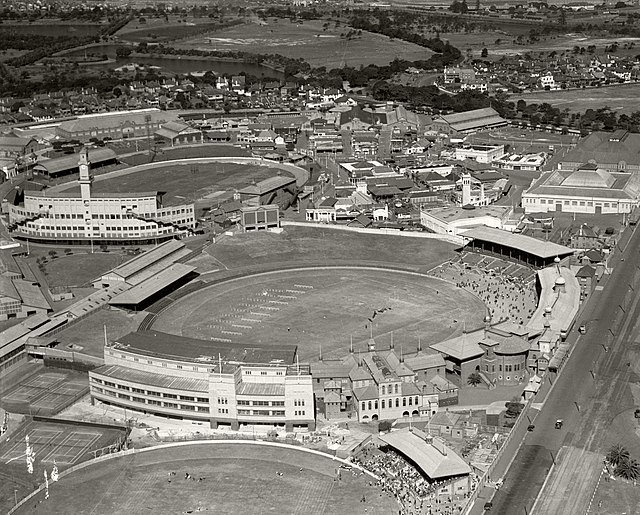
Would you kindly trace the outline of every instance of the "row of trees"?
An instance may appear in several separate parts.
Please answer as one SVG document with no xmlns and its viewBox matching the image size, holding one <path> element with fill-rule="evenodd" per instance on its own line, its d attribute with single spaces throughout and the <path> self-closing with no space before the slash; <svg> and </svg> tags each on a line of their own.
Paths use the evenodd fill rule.
<svg viewBox="0 0 640 515">
<path fill-rule="evenodd" d="M 640 478 L 640 463 L 635 459 L 631 458 L 629 451 L 619 443 L 610 448 L 606 456 L 607 463 L 611 465 L 616 476 L 629 480 L 636 480 Z"/>
</svg>

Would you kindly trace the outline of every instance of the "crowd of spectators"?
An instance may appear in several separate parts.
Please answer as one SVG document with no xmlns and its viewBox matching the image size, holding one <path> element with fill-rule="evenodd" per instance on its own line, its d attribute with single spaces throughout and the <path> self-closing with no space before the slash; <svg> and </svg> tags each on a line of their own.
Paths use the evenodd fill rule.
<svg viewBox="0 0 640 515">
<path fill-rule="evenodd" d="M 445 488 L 451 481 L 429 481 L 424 475 L 397 453 L 392 450 L 384 452 L 374 447 L 366 447 L 352 458 L 353 462 L 376 475 L 380 479 L 371 482 L 371 486 L 375 486 L 380 491 L 379 495 L 386 494 L 395 497 L 399 505 L 399 515 L 455 515 L 461 513 L 468 494 L 455 496 Z"/>
<path fill-rule="evenodd" d="M 509 320 L 517 324 L 525 324 L 535 311 L 537 303 L 537 295 L 533 271 L 525 274 L 522 265 L 514 265 L 495 258 L 485 258 L 475 255 L 464 255 L 459 260 L 446 262 L 430 272 L 434 276 L 452 282 L 477 296 L 485 303 L 494 321 Z"/>
</svg>

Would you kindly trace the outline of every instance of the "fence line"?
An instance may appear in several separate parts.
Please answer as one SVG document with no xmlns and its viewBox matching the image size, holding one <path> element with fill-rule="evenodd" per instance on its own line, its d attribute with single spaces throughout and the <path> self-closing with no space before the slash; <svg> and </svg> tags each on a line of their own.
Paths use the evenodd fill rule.
<svg viewBox="0 0 640 515">
<path fill-rule="evenodd" d="M 245 444 L 277 447 L 305 452 L 333 460 L 360 470 L 374 480 L 378 479 L 375 474 L 346 460 L 324 452 L 303 447 L 298 447 L 288 444 L 273 442 L 246 440 L 208 440 L 204 441 L 194 441 L 169 443 L 141 449 L 129 449 L 121 451 L 117 453 L 107 454 L 98 457 L 73 466 L 59 473 L 59 480 L 70 474 L 101 462 L 125 456 L 146 452 L 175 447 L 192 445 L 239 444 Z M 12 515 L 21 507 L 46 488 L 42 483 L 37 489 L 27 496 L 19 501 L 7 514 Z"/>
<path fill-rule="evenodd" d="M 414 238 L 430 239 L 434 239 L 443 241 L 457 245 L 464 245 L 464 240 L 461 236 L 457 236 L 433 233 L 413 231 L 400 231 L 393 229 L 375 229 L 352 227 L 344 225 L 317 223 L 284 220 L 280 222 L 282 226 L 294 226 L 313 227 L 317 228 L 339 230 L 364 234 L 391 235 Z"/>
</svg>

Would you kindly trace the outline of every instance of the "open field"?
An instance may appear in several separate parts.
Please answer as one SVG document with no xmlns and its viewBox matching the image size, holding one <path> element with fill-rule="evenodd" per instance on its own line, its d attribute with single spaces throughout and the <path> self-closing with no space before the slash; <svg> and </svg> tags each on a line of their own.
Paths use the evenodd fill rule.
<svg viewBox="0 0 640 515">
<path fill-rule="evenodd" d="M 176 45 L 178 48 L 191 49 L 279 54 L 294 59 L 303 58 L 313 66 L 324 66 L 328 69 L 345 66 L 355 66 L 371 64 L 385 65 L 397 57 L 411 61 L 421 59 L 428 59 L 434 52 L 417 45 L 399 40 L 392 40 L 385 36 L 364 32 L 359 36 L 350 40 L 340 37 L 340 34 L 349 32 L 352 28 L 342 25 L 336 28 L 333 22 L 325 31 L 323 28 L 324 20 L 317 20 L 293 23 L 286 19 L 269 19 L 266 25 L 249 23 L 198 36 L 190 40 L 185 40 Z"/>
<path fill-rule="evenodd" d="M 470 327 L 478 327 L 482 321 L 484 306 L 480 299 L 448 282 L 423 276 L 391 271 L 337 268 L 328 269 L 286 271 L 248 277 L 203 289 L 180 300 L 163 312 L 153 325 L 152 329 L 206 340 L 231 341 L 250 341 L 263 344 L 283 344 L 298 345 L 300 357 L 304 360 L 317 359 L 321 348 L 323 357 L 340 357 L 348 351 L 351 337 L 356 351 L 366 349 L 366 343 L 372 334 L 380 348 L 388 348 L 392 343 L 408 352 L 415 352 L 420 342 L 425 346 L 442 340 L 462 331 L 463 321 Z"/>
<path fill-rule="evenodd" d="M 287 226 L 281 235 L 267 232 L 238 234 L 232 237 L 222 237 L 206 251 L 219 261 L 224 268 L 233 269 L 268 265 L 273 269 L 280 265 L 290 266 L 294 264 L 301 266 L 308 264 L 345 265 L 356 263 L 365 263 L 369 265 L 389 265 L 414 271 L 426 272 L 441 263 L 455 256 L 455 245 L 438 240 L 370 233 L 364 234 L 348 231 L 335 230 L 321 226 L 315 227 Z"/>
<path fill-rule="evenodd" d="M 203 200 L 220 202 L 228 200 L 232 197 L 234 190 L 248 186 L 254 181 L 259 182 L 274 175 L 278 172 L 269 166 L 238 164 L 226 162 L 212 162 L 178 165 L 174 164 L 130 174 L 120 175 L 111 179 L 98 180 L 94 182 L 92 192 L 100 193 L 148 192 L 157 189 L 166 193 L 163 198 L 163 205 L 167 206 L 176 205 Z M 79 195 L 79 185 L 66 190 Z M 293 176 L 281 171 L 284 176 Z"/>
<path fill-rule="evenodd" d="M 497 58 L 507 55 L 514 55 L 540 52 L 546 55 L 554 51 L 559 54 L 566 51 L 571 52 L 575 46 L 586 48 L 593 44 L 596 48 L 595 54 L 605 54 L 605 47 L 614 43 L 620 45 L 615 55 L 634 55 L 638 54 L 638 48 L 624 49 L 624 45 L 633 43 L 636 48 L 640 43 L 640 38 L 634 37 L 617 37 L 613 36 L 607 37 L 586 36 L 581 33 L 572 33 L 543 37 L 537 42 L 532 44 L 526 43 L 527 37 L 523 37 L 525 44 L 516 44 L 516 35 L 509 33 L 507 28 L 507 32 L 503 31 L 460 33 L 441 33 L 441 38 L 461 50 L 465 55 L 470 48 L 473 57 L 479 57 L 483 48 L 487 48 L 489 52 L 489 58 Z"/>
<path fill-rule="evenodd" d="M 209 17 L 203 18 L 184 17 L 179 16 L 157 17 L 142 16 L 133 19 L 116 33 L 117 37 L 125 41 L 137 43 L 144 42 L 152 42 L 169 41 L 175 39 L 188 37 L 196 31 L 208 29 L 213 30 L 220 24 L 214 22 Z M 145 19 L 143 23 L 139 22 L 141 18 Z"/>
<path fill-rule="evenodd" d="M 630 114 L 640 110 L 640 97 L 638 93 L 640 88 L 639 84 L 624 84 L 597 88 L 534 92 L 530 94 L 510 96 L 510 101 L 517 102 L 520 98 L 529 104 L 538 103 L 546 103 L 561 109 L 568 109 L 573 112 L 583 112 L 590 108 L 596 110 L 605 106 L 610 108 L 618 114 Z"/>
<path fill-rule="evenodd" d="M 45 501 L 42 493 L 17 512 L 23 514 L 94 514 L 169 513 L 174 514 L 199 512 L 259 514 L 272 513 L 303 515 L 317 515 L 342 513 L 365 514 L 386 515 L 396 512 L 398 508 L 394 499 L 380 493 L 368 484 L 370 477 L 366 475 L 355 477 L 350 473 L 342 473 L 342 481 L 333 481 L 337 465 L 332 459 L 292 449 L 248 444 L 209 443 L 205 444 L 158 449 L 107 461 L 97 466 L 89 467 L 62 479 L 50 488 L 50 498 Z M 184 479 L 187 472 L 194 479 Z M 360 502 L 364 494 L 366 503 Z"/>
<path fill-rule="evenodd" d="M 104 253 L 76 252 L 67 256 L 62 250 L 57 250 L 57 257 L 53 260 L 50 255 L 41 248 L 31 253 L 29 259 L 33 268 L 37 268 L 36 259 L 41 256 L 48 260 L 45 266 L 47 284 L 51 288 L 61 286 L 79 287 L 84 286 L 99 275 L 121 264 L 127 257 L 117 253 Z"/>
</svg>

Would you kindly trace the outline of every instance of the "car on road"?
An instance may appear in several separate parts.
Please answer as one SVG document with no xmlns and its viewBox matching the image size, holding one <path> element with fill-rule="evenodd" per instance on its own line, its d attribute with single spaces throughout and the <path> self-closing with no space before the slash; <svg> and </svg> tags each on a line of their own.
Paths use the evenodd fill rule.
<svg viewBox="0 0 640 515">
<path fill-rule="evenodd" d="M 527 431 L 531 432 L 532 431 L 535 429 L 535 425 L 534 424 L 530 424 L 529 426 L 528 424 Z"/>
<path fill-rule="evenodd" d="M 563 425 L 563 421 L 562 419 L 558 419 L 555 423 L 555 428 L 557 429 L 561 429 Z"/>
</svg>

